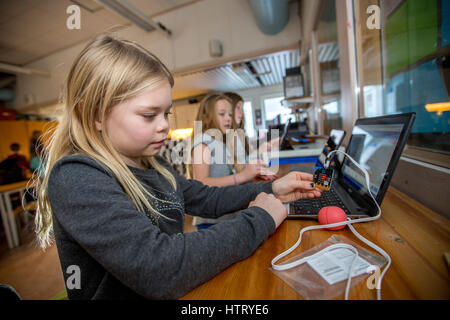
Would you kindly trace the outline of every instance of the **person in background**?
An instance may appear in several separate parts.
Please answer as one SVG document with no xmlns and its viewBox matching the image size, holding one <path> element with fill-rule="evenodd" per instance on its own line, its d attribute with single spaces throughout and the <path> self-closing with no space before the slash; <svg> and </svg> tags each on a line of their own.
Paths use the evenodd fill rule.
<svg viewBox="0 0 450 320">
<path fill-rule="evenodd" d="M 281 139 L 280 137 L 272 140 L 263 142 L 260 147 L 256 150 L 250 146 L 249 138 L 245 131 L 244 103 L 244 99 L 238 94 L 234 92 L 225 92 L 224 95 L 228 97 L 231 101 L 233 106 L 233 115 L 234 125 L 233 129 L 237 130 L 239 138 L 239 143 L 237 145 L 238 150 L 237 151 L 238 154 L 243 153 L 247 156 L 249 160 L 252 160 L 260 157 L 263 152 L 269 152 L 275 148 L 279 148 Z M 243 168 L 238 164 L 236 169 L 239 171 Z"/>
<path fill-rule="evenodd" d="M 208 95 L 201 101 L 196 120 L 202 122 L 202 133 L 195 136 L 192 145 L 192 156 L 193 178 L 209 186 L 224 186 L 237 185 L 250 182 L 256 178 L 264 175 L 265 166 L 261 160 L 256 160 L 252 163 L 244 164 L 240 171 L 236 172 L 235 167 L 238 161 L 233 146 L 226 141 L 226 132 L 234 127 L 233 120 L 232 101 L 225 95 L 218 93 L 213 93 Z M 207 219 L 198 217 L 194 217 L 193 223 L 198 229 L 205 228 L 221 220 L 231 219 L 233 214 L 223 215 L 220 219 Z M 235 149 L 240 150 L 237 146 Z"/>
<path fill-rule="evenodd" d="M 1 185 L 13 183 L 27 180 L 27 175 L 30 168 L 28 161 L 26 157 L 20 153 L 20 143 L 12 143 L 10 146 L 11 154 L 7 158 L 0 162 L 0 183 Z"/>
<path fill-rule="evenodd" d="M 30 167 L 31 171 L 33 174 L 37 174 L 42 177 L 43 177 L 44 170 L 41 159 L 42 156 L 43 146 L 39 139 L 41 136 L 42 132 L 38 130 L 34 130 L 36 131 L 33 131 L 32 136 L 30 143 Z"/>
<path fill-rule="evenodd" d="M 21 148 L 19 143 L 12 143 L 10 146 L 11 154 L 6 158 L 8 159 L 12 159 L 16 160 L 17 166 L 22 169 L 25 175 L 27 170 L 30 170 L 30 165 L 27 158 L 22 154 L 20 150 Z"/>
<path fill-rule="evenodd" d="M 20 153 L 20 143 L 12 143 L 10 146 L 11 154 L 7 158 L 0 162 L 0 185 L 10 184 L 27 180 L 28 170 L 30 170 L 30 166 L 28 161 L 26 157 Z M 21 205 L 20 193 L 14 193 L 10 195 L 12 208 L 14 209 Z"/>
</svg>

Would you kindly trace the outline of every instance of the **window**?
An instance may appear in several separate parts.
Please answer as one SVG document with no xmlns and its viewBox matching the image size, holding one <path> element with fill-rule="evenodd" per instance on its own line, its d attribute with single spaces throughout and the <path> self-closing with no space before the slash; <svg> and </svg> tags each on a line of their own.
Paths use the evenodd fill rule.
<svg viewBox="0 0 450 320">
<path fill-rule="evenodd" d="M 282 106 L 281 102 L 284 98 L 284 96 L 276 96 L 278 97 L 265 98 L 263 101 L 265 117 L 266 122 L 266 126 L 270 124 L 277 124 L 282 123 L 280 124 L 286 123 L 290 119 L 295 120 L 295 116 L 292 112 L 292 109 L 287 107 Z M 280 119 L 276 118 L 280 115 Z"/>
<path fill-rule="evenodd" d="M 339 114 L 338 102 L 337 101 L 333 101 L 333 102 L 328 103 L 323 106 L 323 109 L 329 114 Z"/>
<path fill-rule="evenodd" d="M 388 114 L 415 112 L 416 118 L 405 151 L 405 155 L 424 161 L 448 167 L 450 162 L 450 105 L 449 101 L 450 89 L 450 2 L 443 0 L 426 1 L 418 0 L 390 1 L 382 0 L 353 0 L 356 24 L 362 26 L 355 29 L 355 33 L 358 63 L 358 78 L 361 95 L 360 100 L 360 114 L 369 117 Z M 381 29 L 371 29 L 366 25 L 367 16 L 366 9 L 371 5 L 380 6 Z"/>
</svg>

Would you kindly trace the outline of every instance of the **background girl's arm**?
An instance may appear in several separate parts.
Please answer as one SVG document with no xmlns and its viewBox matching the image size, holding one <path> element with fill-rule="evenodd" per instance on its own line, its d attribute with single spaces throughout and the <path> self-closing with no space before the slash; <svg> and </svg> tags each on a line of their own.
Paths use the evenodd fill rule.
<svg viewBox="0 0 450 320">
<path fill-rule="evenodd" d="M 203 144 L 199 144 L 194 147 L 192 152 L 193 174 L 193 178 L 201 182 L 206 185 L 211 186 L 226 186 L 234 184 L 234 180 L 233 175 L 226 176 L 222 177 L 210 177 L 211 150 L 207 145 Z"/>
<path fill-rule="evenodd" d="M 219 186 L 217 187 L 227 186 L 249 182 L 259 175 L 260 171 L 263 170 L 264 166 L 262 162 L 255 163 L 242 167 L 238 173 L 222 177 L 210 177 L 211 151 L 207 145 L 203 144 L 199 144 L 193 148 L 192 155 L 193 165 L 193 173 L 194 179 L 199 181 L 208 186 Z"/>
</svg>

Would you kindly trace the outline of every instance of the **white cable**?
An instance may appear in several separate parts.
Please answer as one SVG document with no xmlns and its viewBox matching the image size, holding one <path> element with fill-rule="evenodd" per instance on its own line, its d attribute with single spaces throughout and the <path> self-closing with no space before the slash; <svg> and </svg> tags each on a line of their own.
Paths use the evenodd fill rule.
<svg viewBox="0 0 450 320">
<path fill-rule="evenodd" d="M 353 223 L 357 223 L 373 221 L 379 219 L 381 215 L 381 209 L 370 190 L 370 179 L 367 170 L 359 165 L 356 161 L 344 152 L 340 150 L 335 150 L 328 153 L 327 160 L 331 158 L 331 155 L 337 152 L 344 154 L 346 156 L 364 173 L 367 187 L 369 194 L 378 208 L 378 212 L 376 216 L 372 217 L 355 219 L 351 221 L 349 217 L 347 221 L 324 225 L 318 225 L 306 227 L 301 230 L 297 241 L 291 248 L 276 256 L 271 262 L 273 270 L 284 270 L 292 268 L 305 262 L 315 255 L 310 256 L 287 264 L 280 265 L 276 265 L 276 262 L 293 251 L 300 245 L 303 233 L 310 230 L 339 227 L 338 226 L 348 225 L 350 229 L 355 235 L 359 239 L 381 254 L 387 260 L 387 264 L 380 276 L 376 285 L 377 291 L 377 299 L 381 301 L 381 284 L 384 276 L 391 264 L 391 258 L 385 251 L 359 234 L 352 225 Z M 352 246 L 346 245 L 354 249 L 352 251 L 356 253 L 351 266 L 350 269 L 345 292 L 345 298 L 347 301 L 352 275 L 353 267 L 358 255 L 357 249 Z M 322 253 L 335 248 L 340 244 L 337 244 L 330 246 L 319 252 Z"/>
</svg>

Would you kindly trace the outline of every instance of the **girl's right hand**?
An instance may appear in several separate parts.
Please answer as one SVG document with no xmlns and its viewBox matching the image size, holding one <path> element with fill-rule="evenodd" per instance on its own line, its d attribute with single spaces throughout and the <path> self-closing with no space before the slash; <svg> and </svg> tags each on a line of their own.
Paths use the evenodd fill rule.
<svg viewBox="0 0 450 320">
<path fill-rule="evenodd" d="M 245 167 L 239 174 L 242 178 L 241 180 L 244 182 L 252 181 L 255 178 L 263 174 L 267 171 L 267 168 L 262 160 L 258 159 L 249 162 Z"/>
<path fill-rule="evenodd" d="M 248 207 L 257 206 L 267 211 L 271 216 L 273 218 L 277 228 L 284 221 L 287 216 L 287 210 L 283 203 L 272 194 L 268 194 L 263 192 L 258 194 L 258 196 L 251 202 Z"/>
</svg>

